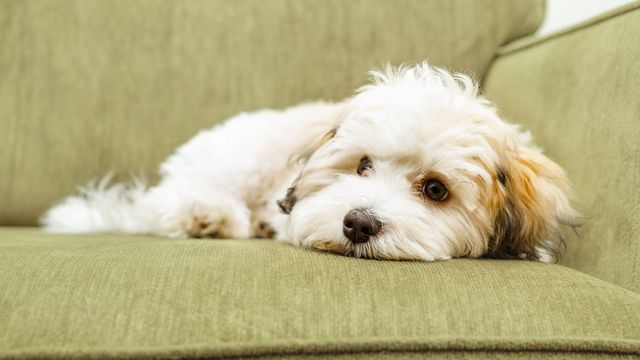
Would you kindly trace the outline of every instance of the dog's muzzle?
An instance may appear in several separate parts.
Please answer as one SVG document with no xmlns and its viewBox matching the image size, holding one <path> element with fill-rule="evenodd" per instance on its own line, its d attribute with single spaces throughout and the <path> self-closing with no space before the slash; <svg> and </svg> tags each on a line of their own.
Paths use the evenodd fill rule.
<svg viewBox="0 0 640 360">
<path fill-rule="evenodd" d="M 343 220 L 343 233 L 348 239 L 354 243 L 363 243 L 369 241 L 371 237 L 375 236 L 382 228 L 382 224 L 376 216 L 370 212 L 364 209 L 353 209 L 346 214 Z"/>
</svg>

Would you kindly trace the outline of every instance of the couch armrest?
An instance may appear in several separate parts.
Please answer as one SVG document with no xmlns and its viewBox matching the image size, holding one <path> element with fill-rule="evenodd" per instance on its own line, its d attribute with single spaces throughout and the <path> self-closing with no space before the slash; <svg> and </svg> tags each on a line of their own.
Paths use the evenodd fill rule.
<svg viewBox="0 0 640 360">
<path fill-rule="evenodd" d="M 565 263 L 572 267 L 636 291 L 640 291 L 640 149 L 640 51 L 640 2 L 636 2 L 582 24 L 545 38 L 529 40 L 504 48 L 490 69 L 485 84 L 487 95 L 496 102 L 503 116 L 530 129 L 539 145 L 566 169 L 575 186 L 579 206 L 586 216 L 577 238 L 569 243 Z"/>
</svg>

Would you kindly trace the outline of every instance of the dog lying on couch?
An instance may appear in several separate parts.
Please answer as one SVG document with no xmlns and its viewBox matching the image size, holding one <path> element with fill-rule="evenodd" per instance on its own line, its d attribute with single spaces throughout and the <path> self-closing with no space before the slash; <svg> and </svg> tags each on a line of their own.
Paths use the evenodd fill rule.
<svg viewBox="0 0 640 360">
<path fill-rule="evenodd" d="M 174 237 L 219 238 L 274 238 L 300 246 L 357 257 L 391 259 L 441 260 L 456 257 L 524 258 L 548 261 L 559 257 L 563 244 L 563 226 L 576 224 L 577 214 L 571 205 L 571 186 L 563 170 L 532 145 L 529 134 L 502 120 L 490 103 L 479 95 L 477 86 L 471 78 L 422 63 L 414 67 L 400 67 L 371 72 L 372 82 L 358 90 L 353 97 L 339 103 L 314 102 L 279 111 L 267 110 L 237 115 L 221 125 L 198 133 L 161 165 L 161 182 L 149 188 L 143 182 L 109 185 L 109 178 L 81 189 L 79 194 L 67 198 L 43 215 L 42 224 L 53 232 L 107 232 L 146 233 Z"/>
</svg>

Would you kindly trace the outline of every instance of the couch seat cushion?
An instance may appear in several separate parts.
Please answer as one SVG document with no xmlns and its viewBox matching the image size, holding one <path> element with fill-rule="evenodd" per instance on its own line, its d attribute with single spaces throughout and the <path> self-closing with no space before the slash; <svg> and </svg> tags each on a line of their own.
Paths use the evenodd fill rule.
<svg viewBox="0 0 640 360">
<path fill-rule="evenodd" d="M 0 357 L 33 358 L 103 357 L 107 358 L 222 357 L 245 356 L 278 357 L 283 355 L 317 357 L 327 356 L 400 358 L 430 354 L 439 358 L 474 358 L 479 354 L 502 358 L 585 358 L 591 356 L 632 357 L 640 352 L 640 295 L 562 266 L 523 261 L 459 260 L 431 263 L 363 260 L 309 251 L 270 241 L 250 240 L 179 240 L 139 236 L 97 235 L 50 235 L 35 229 L 0 228 Z"/>
</svg>

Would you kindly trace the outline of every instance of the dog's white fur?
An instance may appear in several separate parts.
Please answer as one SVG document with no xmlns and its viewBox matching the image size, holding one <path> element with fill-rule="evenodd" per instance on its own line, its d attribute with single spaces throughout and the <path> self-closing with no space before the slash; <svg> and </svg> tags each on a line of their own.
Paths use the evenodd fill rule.
<svg viewBox="0 0 640 360">
<path fill-rule="evenodd" d="M 49 231 L 74 233 L 91 232 L 147 233 L 174 237 L 219 237 L 244 238 L 273 236 L 299 246 L 367 258 L 436 260 L 457 257 L 489 257 L 549 259 L 558 254 L 562 241 L 562 225 L 573 224 L 577 214 L 570 205 L 571 190 L 564 172 L 529 143 L 528 135 L 500 119 L 488 101 L 478 95 L 477 85 L 467 76 L 451 73 L 424 63 L 414 67 L 387 68 L 380 72 L 372 72 L 372 83 L 359 89 L 355 96 L 340 103 L 308 103 L 282 111 L 266 110 L 236 116 L 221 125 L 202 131 L 175 152 L 160 168 L 161 182 L 150 188 L 141 183 L 108 185 L 108 179 L 81 189 L 80 194 L 66 199 L 43 216 L 42 223 Z M 382 222 L 382 230 L 365 243 L 353 243 L 343 233 L 343 218 L 351 209 L 366 209 Z M 447 187 L 450 196 L 444 201 L 433 201 L 424 195 L 422 185 L 435 178 Z M 365 155 L 371 160 L 372 168 L 360 174 L 355 171 Z"/>
</svg>

